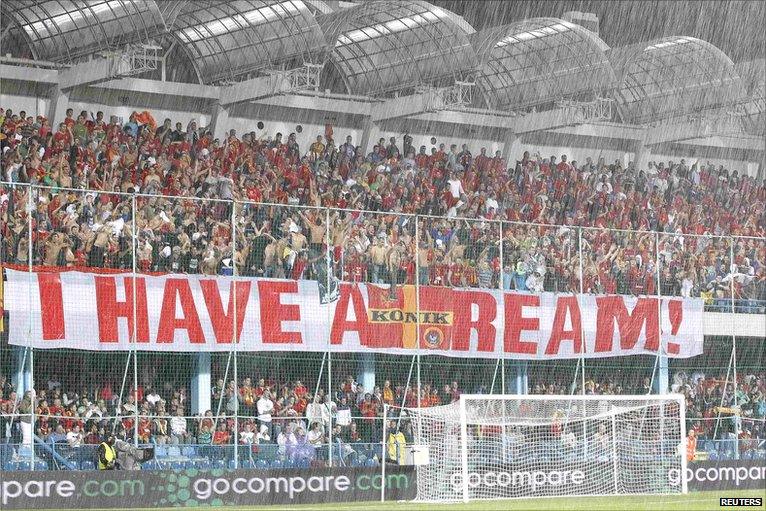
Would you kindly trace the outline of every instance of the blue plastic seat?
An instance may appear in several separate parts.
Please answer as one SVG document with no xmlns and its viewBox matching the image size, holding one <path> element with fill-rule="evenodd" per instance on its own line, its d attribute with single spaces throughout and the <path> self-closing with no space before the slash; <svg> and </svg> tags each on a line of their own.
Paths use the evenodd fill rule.
<svg viewBox="0 0 766 511">
<path fill-rule="evenodd" d="M 167 446 L 165 445 L 157 445 L 155 448 L 155 457 L 158 458 L 162 457 L 166 457 L 168 452 L 167 450 Z"/>
<path fill-rule="evenodd" d="M 224 469 L 226 465 L 225 464 L 224 460 L 220 459 L 216 459 L 218 460 L 214 460 L 211 464 L 211 467 L 215 469 Z"/>
<path fill-rule="evenodd" d="M 29 471 L 32 470 L 31 462 L 27 461 L 21 461 L 17 463 L 17 470 L 25 471 Z"/>
<path fill-rule="evenodd" d="M 170 457 L 180 457 L 181 455 L 181 449 L 177 446 L 168 446 L 167 451 L 167 456 Z"/>
<path fill-rule="evenodd" d="M 34 463 L 34 470 L 40 470 L 38 471 L 48 470 L 48 464 L 46 461 L 42 460 L 36 460 Z"/>
<path fill-rule="evenodd" d="M 183 470 L 184 468 L 184 462 L 180 461 L 175 461 L 171 463 L 171 469 L 176 470 Z"/>
<path fill-rule="evenodd" d="M 14 471 L 17 469 L 17 464 L 11 461 L 7 461 L 3 466 L 3 470 L 7 472 Z"/>
<path fill-rule="evenodd" d="M 365 465 L 367 467 L 374 467 L 378 466 L 378 465 L 377 461 L 373 458 L 370 458 L 366 460 Z"/>
<path fill-rule="evenodd" d="M 201 470 L 207 470 L 211 468 L 209 460 L 205 459 L 203 460 L 198 460 L 194 461 L 194 468 Z"/>
<path fill-rule="evenodd" d="M 185 446 L 181 449 L 181 453 L 183 456 L 193 458 L 197 456 L 197 450 L 196 446 L 190 446 Z"/>
<path fill-rule="evenodd" d="M 276 469 L 280 468 L 284 468 L 284 462 L 280 459 L 276 459 L 271 462 L 270 467 Z"/>
<path fill-rule="evenodd" d="M 81 470 L 93 470 L 95 469 L 95 465 L 93 461 L 88 460 L 84 460 L 81 464 Z"/>
<path fill-rule="evenodd" d="M 712 450 L 708 452 L 708 456 L 709 460 L 713 461 L 717 461 L 719 459 L 719 455 L 717 451 L 713 450 Z"/>
<path fill-rule="evenodd" d="M 236 468 L 236 460 L 233 459 L 228 461 L 228 468 L 233 470 L 234 469 Z"/>
<path fill-rule="evenodd" d="M 264 459 L 257 459 L 255 463 L 255 468 L 258 469 L 267 469 L 269 466 L 269 462 Z"/>
</svg>

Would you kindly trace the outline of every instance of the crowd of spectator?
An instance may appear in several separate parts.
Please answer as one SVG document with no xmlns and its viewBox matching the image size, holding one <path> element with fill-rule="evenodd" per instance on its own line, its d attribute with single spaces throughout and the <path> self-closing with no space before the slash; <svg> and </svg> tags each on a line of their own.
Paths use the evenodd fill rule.
<svg viewBox="0 0 766 511">
<path fill-rule="evenodd" d="M 481 148 L 477 155 L 466 146 L 414 147 L 412 137 L 381 139 L 367 155 L 350 136 L 337 145 L 330 128 L 307 148 L 299 147 L 295 134 L 266 136 L 231 131 L 220 140 L 192 120 L 186 127 L 167 119 L 159 127 L 149 112 L 136 112 L 127 120 L 68 109 L 65 120 L 52 128 L 44 117 L 0 109 L 1 182 L 0 191 L 1 262 L 32 265 L 132 269 L 134 250 L 141 271 L 252 275 L 334 282 L 338 280 L 461 287 L 494 287 L 530 291 L 582 291 L 586 293 L 655 294 L 702 297 L 712 307 L 725 308 L 733 301 L 740 312 L 762 312 L 766 301 L 766 187 L 761 180 L 702 161 L 652 162 L 644 169 L 623 162 L 524 154 L 514 164 Z M 6 183 L 35 184 L 46 188 L 13 186 Z"/>
<path fill-rule="evenodd" d="M 348 375 L 331 395 L 320 387 L 314 391 L 300 380 L 285 383 L 244 377 L 236 388 L 233 380 L 217 379 L 211 390 L 213 409 L 196 416 L 192 414 L 186 387 L 169 384 L 143 385 L 125 392 L 122 398 L 110 382 L 91 390 L 72 391 L 52 377 L 39 389 L 20 398 L 5 377 L 0 377 L 0 442 L 19 443 L 19 422 L 35 417 L 35 433 L 46 442 L 73 447 L 98 444 L 113 430 L 121 438 L 132 442 L 136 435 L 140 444 L 191 444 L 203 446 L 231 446 L 235 442 L 257 451 L 259 444 L 274 444 L 283 454 L 288 449 L 315 449 L 329 443 L 370 444 L 380 442 L 384 404 L 409 407 L 432 407 L 456 402 L 462 392 L 487 392 L 486 386 L 462 384 L 448 378 L 443 384 L 423 383 L 422 387 L 384 380 L 382 385 L 367 389 Z M 724 374 L 708 375 L 701 371 L 680 371 L 673 373 L 670 390 L 686 395 L 688 423 L 700 439 L 727 439 L 737 431 L 741 440 L 766 439 L 766 374 L 762 371 L 744 371 L 737 376 L 736 401 L 733 381 Z M 619 377 L 586 378 L 585 393 L 591 395 L 648 394 L 651 390 L 650 378 L 622 370 Z M 578 394 L 582 392 L 581 381 L 553 375 L 535 374 L 529 388 L 531 394 Z M 398 412 L 393 407 L 390 412 L 395 418 Z"/>
</svg>

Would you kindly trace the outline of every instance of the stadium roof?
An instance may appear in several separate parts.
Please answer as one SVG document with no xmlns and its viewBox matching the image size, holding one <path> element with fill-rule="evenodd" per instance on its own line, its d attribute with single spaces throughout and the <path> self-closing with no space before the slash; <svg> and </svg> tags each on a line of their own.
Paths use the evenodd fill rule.
<svg viewBox="0 0 766 511">
<path fill-rule="evenodd" d="M 474 29 L 453 13 L 420 0 L 384 0 L 363 3 L 357 6 L 319 17 L 319 22 L 325 33 L 327 41 L 332 43 L 331 61 L 337 68 L 350 94 L 374 95 L 390 91 L 407 89 L 426 83 L 433 84 L 446 77 L 459 77 L 474 66 L 475 54 L 468 38 Z"/>
<path fill-rule="evenodd" d="M 166 30 L 158 5 L 154 1 L 132 0 L 94 0 L 90 1 L 46 0 L 35 2 L 24 0 L 3 0 L 3 15 L 9 17 L 16 26 L 20 28 L 36 59 L 58 62 L 72 62 L 97 52 L 119 47 L 128 42 L 149 38 Z"/>
<path fill-rule="evenodd" d="M 323 58 L 324 38 L 315 17 L 316 12 L 331 12 L 323 2 L 310 3 L 303 1 L 268 2 L 249 0 L 222 2 L 215 0 L 196 0 L 183 4 L 176 16 L 172 28 L 173 36 L 182 43 L 198 70 L 201 80 L 206 83 L 233 80 L 254 71 L 282 66 L 292 67 Z"/>
<path fill-rule="evenodd" d="M 609 50 L 608 55 L 618 80 L 618 87 L 615 94 L 623 120 L 635 123 L 640 123 L 680 116 L 702 110 L 723 106 L 742 101 L 745 97 L 745 90 L 730 58 L 716 47 L 702 40 L 690 37 L 675 36 Z"/>
<path fill-rule="evenodd" d="M 609 48 L 597 35 L 575 24 L 555 18 L 534 18 L 499 27 L 493 27 L 472 35 L 472 41 L 481 61 L 477 82 L 488 104 L 497 109 L 516 108 L 540 104 L 565 97 L 575 96 L 584 92 L 604 91 L 614 85 L 614 75 L 605 54 Z"/>
<path fill-rule="evenodd" d="M 742 62 L 735 65 L 738 74 L 741 78 L 747 94 L 751 101 L 746 104 L 744 110 L 747 115 L 743 116 L 743 123 L 746 130 L 754 135 L 758 135 L 763 137 L 766 132 L 766 59 L 761 58 L 750 61 Z"/>
<path fill-rule="evenodd" d="M 555 18 L 532 18 L 476 32 L 463 18 L 445 8 L 420 0 L 371 0 L 355 4 L 304 0 L 43 0 L 33 3 L 22 0 L 3 0 L 3 11 L 11 25 L 3 29 L 3 47 L 15 55 L 66 64 L 76 63 L 102 51 L 117 50 L 130 43 L 153 43 L 165 49 L 169 77 L 209 84 L 243 80 L 268 69 L 297 67 L 305 62 L 326 63 L 320 86 L 358 95 L 385 96 L 407 92 L 420 85 L 451 85 L 455 80 L 476 79 L 478 94 L 490 108 L 508 110 L 543 105 L 562 99 L 607 94 L 615 96 L 624 122 L 643 123 L 743 102 L 758 95 L 754 108 L 763 109 L 763 67 L 738 69 L 747 75 L 741 79 L 731 60 L 716 47 L 700 39 L 685 36 L 671 37 L 610 49 L 597 35 L 575 24 Z"/>
</svg>

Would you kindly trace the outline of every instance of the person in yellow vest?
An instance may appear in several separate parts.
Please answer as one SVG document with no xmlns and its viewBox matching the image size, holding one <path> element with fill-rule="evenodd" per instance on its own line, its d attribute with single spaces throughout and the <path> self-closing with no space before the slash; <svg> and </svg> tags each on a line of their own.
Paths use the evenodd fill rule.
<svg viewBox="0 0 766 511">
<path fill-rule="evenodd" d="M 395 421 L 390 421 L 390 431 L 387 442 L 387 458 L 389 462 L 393 462 L 400 465 L 404 465 L 406 458 L 406 449 L 405 451 L 406 439 L 404 433 L 397 426 Z"/>
<path fill-rule="evenodd" d="M 98 470 L 114 470 L 117 457 L 116 451 L 114 447 L 115 443 L 115 436 L 111 433 L 107 439 L 99 445 L 97 450 L 98 462 Z"/>
</svg>

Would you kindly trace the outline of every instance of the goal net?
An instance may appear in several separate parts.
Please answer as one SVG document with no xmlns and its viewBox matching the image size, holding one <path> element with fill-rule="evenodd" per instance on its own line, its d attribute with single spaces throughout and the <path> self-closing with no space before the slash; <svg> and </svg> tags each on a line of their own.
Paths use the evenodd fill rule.
<svg viewBox="0 0 766 511">
<path fill-rule="evenodd" d="M 418 501 L 443 501 L 555 496 L 650 494 L 686 493 L 686 484 L 671 484 L 670 473 L 686 474 L 685 437 L 685 403 L 681 395 L 649 396 L 565 396 L 463 395 L 459 401 L 446 406 L 402 409 L 400 421 L 410 421 L 414 444 L 429 447 L 428 463 L 417 467 Z"/>
</svg>

